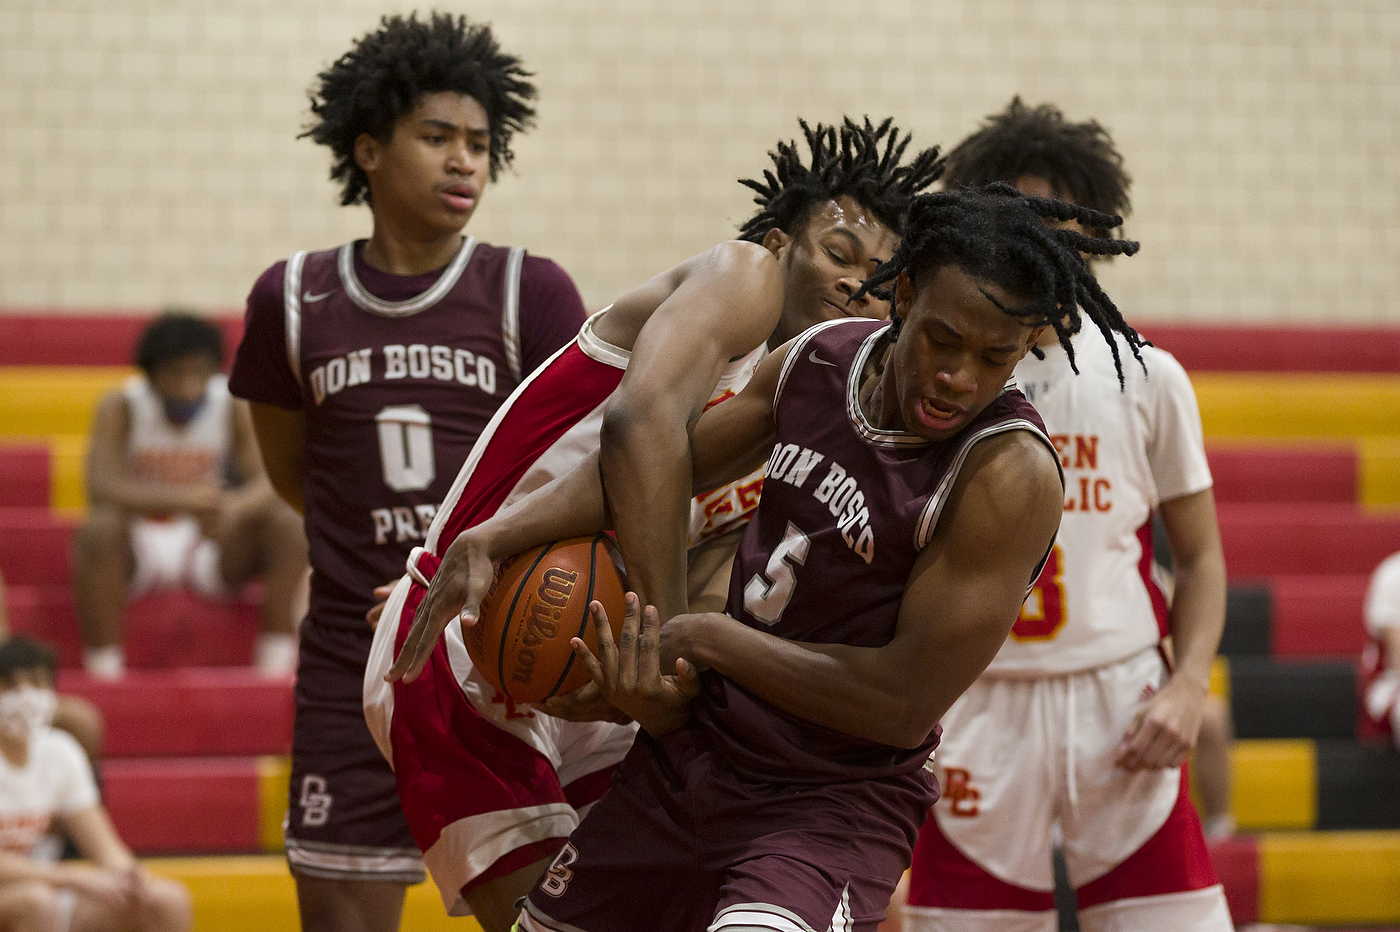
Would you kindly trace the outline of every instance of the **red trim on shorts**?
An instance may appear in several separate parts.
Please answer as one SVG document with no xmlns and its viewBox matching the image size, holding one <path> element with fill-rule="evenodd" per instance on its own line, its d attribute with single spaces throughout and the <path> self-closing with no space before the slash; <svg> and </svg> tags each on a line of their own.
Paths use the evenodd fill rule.
<svg viewBox="0 0 1400 932">
<path fill-rule="evenodd" d="M 564 846 L 567 838 L 554 838 L 532 843 L 513 850 L 504 855 L 496 861 L 490 867 L 463 886 L 460 891 L 464 898 L 467 892 L 478 887 L 482 884 L 506 875 L 541 860 L 552 860 Z"/>
<path fill-rule="evenodd" d="M 942 832 L 935 817 L 930 813 L 920 832 L 913 854 L 907 904 L 917 907 L 960 909 L 1008 909 L 1032 912 L 1050 911 L 1055 908 L 1053 892 L 1033 890 L 1008 883 L 994 876 L 975 863 L 955 847 Z"/>
<path fill-rule="evenodd" d="M 602 797 L 611 784 L 613 776 L 620 765 L 619 763 L 582 776 L 563 787 L 565 798 L 576 809 L 592 804 Z"/>
<path fill-rule="evenodd" d="M 1138 529 L 1137 534 L 1142 555 L 1138 567 L 1140 577 L 1147 591 L 1161 637 L 1165 637 L 1170 633 L 1169 624 L 1169 612 L 1165 594 L 1152 577 L 1153 549 L 1153 538 L 1152 517 L 1150 513 L 1147 521 Z"/>
<path fill-rule="evenodd" d="M 1198 816 L 1190 800 L 1186 768 L 1181 767 L 1177 802 L 1161 828 L 1137 850 L 1105 875 L 1077 889 L 1080 910 L 1111 901 L 1201 890 L 1217 885 L 1219 881 L 1207 849 Z"/>
</svg>

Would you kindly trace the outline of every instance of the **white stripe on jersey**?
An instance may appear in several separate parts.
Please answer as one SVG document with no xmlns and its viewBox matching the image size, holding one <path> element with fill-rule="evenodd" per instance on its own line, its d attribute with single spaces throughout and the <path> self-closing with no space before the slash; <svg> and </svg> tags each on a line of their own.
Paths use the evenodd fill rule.
<svg viewBox="0 0 1400 932">
<path fill-rule="evenodd" d="M 520 342 L 519 312 L 520 282 L 525 250 L 522 246 L 510 249 L 505 270 L 505 286 L 503 308 L 502 330 L 506 361 L 517 382 L 522 378 L 522 354 Z"/>
<path fill-rule="evenodd" d="M 301 331 L 301 305 L 300 290 L 303 267 L 307 253 L 299 250 L 289 258 L 285 267 L 283 296 L 284 300 L 284 333 L 289 366 L 299 386 L 301 386 L 301 361 L 300 357 Z"/>
</svg>

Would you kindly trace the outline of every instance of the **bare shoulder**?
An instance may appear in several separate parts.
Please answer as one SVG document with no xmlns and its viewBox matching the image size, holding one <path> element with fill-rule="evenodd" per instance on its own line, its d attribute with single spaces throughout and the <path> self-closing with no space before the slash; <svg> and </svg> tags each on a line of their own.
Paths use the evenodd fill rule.
<svg viewBox="0 0 1400 932">
<path fill-rule="evenodd" d="M 124 439 L 130 423 L 130 409 L 125 391 L 121 387 L 107 391 L 100 399 L 95 412 L 93 427 L 94 433 L 103 430 L 119 432 Z"/>
<path fill-rule="evenodd" d="M 1014 529 L 1013 539 L 1029 541 L 1032 551 L 1039 549 L 1042 537 L 1046 546 L 1057 528 L 1062 513 L 1063 489 L 1058 465 L 1049 447 L 1027 430 L 1014 430 L 981 440 L 972 447 L 954 485 L 934 536 L 957 537 L 965 555 L 971 556 L 976 547 L 965 546 L 978 540 L 1000 554 L 1007 543 L 1007 530 Z"/>
<path fill-rule="evenodd" d="M 780 310 L 782 287 L 781 271 L 773 254 L 759 244 L 733 240 L 723 242 L 672 267 L 615 301 L 594 327 L 599 338 L 624 349 L 631 349 L 642 329 L 664 305 L 678 316 L 685 316 L 692 325 L 696 317 L 715 317 L 710 323 L 722 324 L 725 318 L 715 313 L 727 302 L 724 295 L 741 295 L 747 300 L 772 301 L 775 293 Z M 666 303 L 683 290 L 690 292 L 685 297 L 695 300 Z"/>
<path fill-rule="evenodd" d="M 1025 514 L 1023 510 L 1052 502 L 1057 515 L 1062 506 L 1063 492 L 1061 473 L 1050 448 L 1028 430 L 1012 430 L 980 441 L 973 445 L 959 476 L 958 484 L 966 484 L 987 495 L 994 509 L 1008 513 L 997 517 L 1008 517 Z"/>
</svg>

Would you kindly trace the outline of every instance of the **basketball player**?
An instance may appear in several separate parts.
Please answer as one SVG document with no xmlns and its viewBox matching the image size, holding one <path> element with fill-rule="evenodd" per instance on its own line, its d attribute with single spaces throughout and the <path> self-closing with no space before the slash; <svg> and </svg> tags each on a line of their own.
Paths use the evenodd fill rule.
<svg viewBox="0 0 1400 932">
<path fill-rule="evenodd" d="M 740 397 L 707 413 L 694 427 L 694 475 L 700 487 L 767 456 L 766 491 L 738 552 L 727 613 L 689 614 L 670 619 L 659 633 L 652 609 L 639 633 L 635 599 L 616 649 L 595 660 L 575 641 L 607 696 L 647 728 L 619 769 L 612 788 L 591 811 L 529 898 L 519 920 L 521 930 L 874 930 L 909 857 L 918 826 L 938 793 L 931 762 L 939 717 L 995 654 L 1050 549 L 1060 517 L 1063 483 L 1054 448 L 1032 407 L 1008 380 L 1048 324 L 1067 340 L 1084 316 L 1138 344 L 1076 253 L 1132 253 L 1135 244 L 1047 228 L 1045 216 L 1111 228 L 1118 219 L 1053 201 L 1020 197 L 1005 187 L 919 197 L 898 252 L 861 289 L 893 282 L 895 322 L 838 321 L 810 330 L 766 359 Z M 688 710 L 685 688 L 657 689 L 662 653 L 709 672 Z M 628 494 L 604 478 L 610 504 Z"/>
<path fill-rule="evenodd" d="M 480 597 L 470 586 L 490 579 L 490 556 L 472 550 L 474 536 L 462 533 L 578 463 L 597 447 L 604 412 L 630 406 L 637 397 L 666 395 L 665 404 L 696 411 L 739 392 L 769 348 L 821 321 L 850 315 L 887 316 L 886 302 L 855 292 L 876 261 L 890 257 L 911 198 L 939 175 L 936 148 L 901 163 L 909 138 L 890 125 L 847 121 L 841 128 L 804 125 L 809 161 L 794 144 L 780 143 L 773 155 L 776 171 L 753 183 L 762 209 L 740 229 L 745 242 L 727 242 L 653 279 L 589 321 L 576 342 L 528 381 L 499 413 L 466 464 L 405 580 L 388 604 L 366 675 L 366 714 L 386 756 L 392 757 L 406 813 L 450 912 L 472 910 L 488 932 L 505 932 L 518 913 L 517 900 L 534 885 L 633 741 L 635 727 L 595 721 L 568 722 L 514 706 L 473 671 L 457 625 L 448 626 L 464 609 L 473 616 Z M 688 479 L 677 514 L 682 578 L 677 599 L 720 609 L 739 535 L 758 498 L 763 475 L 758 470 L 690 503 Z M 569 706 L 575 718 L 617 717 L 616 709 L 602 700 Z M 652 438 L 659 448 L 675 443 L 688 470 L 690 441 L 682 429 Z M 684 578 L 688 543 L 691 586 Z M 680 359 L 686 365 L 657 374 Z"/>
<path fill-rule="evenodd" d="M 423 880 L 422 861 L 398 802 L 392 772 L 366 729 L 360 693 L 372 634 L 364 619 L 376 584 L 400 574 L 410 549 L 422 542 L 455 472 L 497 408 L 535 367 L 575 336 L 585 316 L 571 279 L 555 263 L 461 235 L 487 184 L 511 159 L 511 136 L 532 121 L 535 90 L 518 59 L 501 51 L 489 27 L 438 13 L 427 20 L 390 16 L 320 76 L 308 135 L 331 150 L 344 204 L 369 203 L 374 221 L 370 238 L 325 251 L 295 254 L 262 274 L 249 297 L 246 335 L 234 366 L 232 390 L 253 402 L 253 418 L 269 474 L 280 494 L 304 515 L 314 573 L 298 668 L 287 856 L 296 880 L 303 929 L 384 930 L 398 928 L 406 884 Z"/>
<path fill-rule="evenodd" d="M 276 496 L 264 473 L 246 404 L 231 398 L 224 374 L 222 336 L 216 327 L 193 315 L 173 313 L 158 318 L 141 335 L 135 355 L 141 373 L 101 399 L 93 423 L 87 459 L 88 515 L 75 536 L 73 577 L 75 606 L 83 631 L 87 674 L 102 678 L 120 678 L 124 669 L 121 622 L 128 600 L 153 589 L 183 587 L 207 598 L 225 598 L 256 577 L 266 586 L 254 663 L 267 674 L 290 675 L 296 655 L 293 607 L 306 574 L 306 544 L 296 515 Z"/>
<path fill-rule="evenodd" d="M 944 794 L 922 831 L 910 874 L 906 930 L 1050 932 L 1056 929 L 1051 854 L 1052 824 L 1060 825 L 1070 883 L 1077 889 L 1080 927 L 1088 932 L 1113 929 L 1230 930 L 1228 908 L 1209 859 L 1182 766 L 1196 739 L 1214 657 L 1223 628 L 1226 577 L 1197 405 L 1187 374 L 1169 353 L 1144 346 L 1141 367 L 1117 365 L 1123 346 L 1087 330 L 1062 346 L 1042 338 L 1042 358 L 1026 358 L 1016 369 L 1016 381 L 1041 414 L 1067 477 L 1058 541 L 1006 641 L 983 676 L 945 714 L 940 754 Z M 1128 178 L 1108 133 L 1097 122 L 1068 123 L 1054 106 L 1026 107 L 1018 98 L 950 153 L 950 188 L 1005 181 L 1030 194 L 1059 197 L 1104 212 L 1128 211 Z M 1152 511 L 1160 512 L 1169 539 L 1176 586 L 1169 610 L 1150 574 Z M 1158 644 L 1169 633 L 1175 646 L 1175 668 L 1167 667 Z M 1069 227 L 1095 236 L 1106 230 L 1072 220 Z"/>
<path fill-rule="evenodd" d="M 1363 739 L 1387 739 L 1400 746 L 1400 688 L 1400 670 L 1396 659 L 1400 657 L 1400 554 L 1392 554 L 1379 564 L 1372 576 L 1366 593 L 1364 617 L 1369 640 L 1360 661 L 1360 695 L 1359 736 Z"/>
</svg>

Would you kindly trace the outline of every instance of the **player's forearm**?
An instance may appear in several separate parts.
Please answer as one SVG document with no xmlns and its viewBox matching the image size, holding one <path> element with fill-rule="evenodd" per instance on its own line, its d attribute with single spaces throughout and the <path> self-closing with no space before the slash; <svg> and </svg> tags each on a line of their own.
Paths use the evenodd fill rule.
<svg viewBox="0 0 1400 932">
<path fill-rule="evenodd" d="M 687 610 L 686 581 L 686 557 L 692 477 L 690 443 L 684 420 L 658 406 L 634 407 L 615 402 L 604 422 L 600 456 L 602 480 L 618 541 L 626 565 L 630 587 L 642 597 L 643 603 L 656 606 L 663 621 Z"/>
<path fill-rule="evenodd" d="M 167 484 L 124 477 L 106 477 L 89 481 L 88 497 L 91 504 L 111 506 L 130 513 L 140 515 L 161 515 L 184 512 L 188 507 L 187 489 Z"/>
<path fill-rule="evenodd" d="M 753 629 L 723 614 L 709 613 L 673 619 L 676 652 L 702 667 L 708 667 L 792 715 L 860 739 L 898 747 L 915 748 L 924 742 L 937 720 L 913 692 L 902 690 L 912 678 L 889 675 L 887 648 L 861 648 L 835 644 L 796 643 Z"/>
<path fill-rule="evenodd" d="M 1210 672 L 1224 628 L 1226 596 L 1226 572 L 1222 553 L 1218 544 L 1177 563 L 1173 601 L 1169 617 L 1169 626 L 1172 637 L 1175 663 L 1174 677 L 1187 679 L 1201 688 L 1203 693 L 1209 687 Z"/>
<path fill-rule="evenodd" d="M 0 884 L 12 882 L 37 881 L 52 885 L 60 885 L 59 872 L 54 864 L 37 861 L 8 852 L 0 852 Z"/>
<path fill-rule="evenodd" d="M 587 457 L 567 473 L 526 495 L 468 533 L 480 534 L 490 558 L 497 561 L 539 545 L 562 539 L 589 535 L 608 528 L 597 452 Z"/>
</svg>

